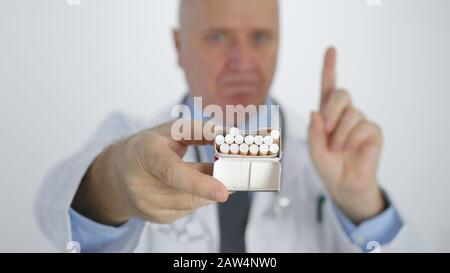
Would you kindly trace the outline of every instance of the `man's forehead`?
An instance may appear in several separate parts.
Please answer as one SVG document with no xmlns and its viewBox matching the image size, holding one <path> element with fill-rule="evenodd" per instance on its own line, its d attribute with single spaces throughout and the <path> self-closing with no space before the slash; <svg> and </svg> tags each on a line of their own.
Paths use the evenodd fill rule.
<svg viewBox="0 0 450 273">
<path fill-rule="evenodd" d="M 266 28 L 278 27 L 278 0 L 180 0 L 180 9 L 179 22 L 181 27 L 199 26 L 220 28 L 225 27 L 241 26 L 246 24 L 250 26 Z"/>
</svg>

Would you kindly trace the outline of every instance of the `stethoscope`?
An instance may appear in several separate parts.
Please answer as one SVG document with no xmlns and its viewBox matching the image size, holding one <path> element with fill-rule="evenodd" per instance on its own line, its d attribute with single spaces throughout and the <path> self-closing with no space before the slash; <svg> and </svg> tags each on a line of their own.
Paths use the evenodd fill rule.
<svg viewBox="0 0 450 273">
<path fill-rule="evenodd" d="M 164 225 L 158 225 L 158 230 L 166 234 L 171 238 L 184 242 L 199 240 L 209 238 L 210 244 L 208 245 L 212 246 L 213 237 L 211 231 L 205 223 L 196 218 L 194 213 L 183 219 L 185 223 Z M 276 192 L 271 207 L 271 212 L 274 217 L 283 217 L 287 215 L 292 206 L 291 198 L 282 192 Z M 325 201 L 324 195 L 319 195 L 317 202 L 317 221 L 322 224 L 323 212 L 323 205 Z M 284 140 L 287 128 L 284 113 L 282 109 L 280 109 L 280 126 L 283 130 L 282 140 L 285 144 Z M 194 146 L 194 157 L 195 162 L 202 162 L 202 157 L 200 149 L 198 146 Z M 188 97 L 187 95 L 182 101 L 182 104 L 186 104 Z M 272 99 L 276 105 L 276 100 Z"/>
</svg>

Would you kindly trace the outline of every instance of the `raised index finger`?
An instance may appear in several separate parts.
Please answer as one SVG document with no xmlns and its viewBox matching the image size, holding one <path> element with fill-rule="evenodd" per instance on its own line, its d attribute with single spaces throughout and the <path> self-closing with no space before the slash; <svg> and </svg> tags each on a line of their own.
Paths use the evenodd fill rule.
<svg viewBox="0 0 450 273">
<path fill-rule="evenodd" d="M 335 48 L 331 47 L 327 49 L 325 54 L 323 67 L 321 87 L 320 110 L 322 110 L 324 106 L 331 94 L 336 88 L 336 52 Z"/>
</svg>

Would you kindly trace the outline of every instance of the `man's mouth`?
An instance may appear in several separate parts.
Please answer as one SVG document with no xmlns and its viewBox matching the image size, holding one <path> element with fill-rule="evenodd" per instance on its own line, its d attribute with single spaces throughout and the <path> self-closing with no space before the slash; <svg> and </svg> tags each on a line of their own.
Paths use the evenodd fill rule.
<svg viewBox="0 0 450 273">
<path fill-rule="evenodd" d="M 244 97 L 251 96 L 257 94 L 259 85 L 257 81 L 225 81 L 227 82 L 223 82 L 220 84 L 221 90 L 221 92 L 223 96 L 232 98 L 235 97 Z"/>
</svg>

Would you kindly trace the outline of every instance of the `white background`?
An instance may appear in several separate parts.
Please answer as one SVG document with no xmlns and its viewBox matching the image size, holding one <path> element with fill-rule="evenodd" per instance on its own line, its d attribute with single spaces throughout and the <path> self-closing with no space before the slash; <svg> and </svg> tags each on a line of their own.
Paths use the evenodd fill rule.
<svg viewBox="0 0 450 273">
<path fill-rule="evenodd" d="M 176 0 L 147 1 L 81 0 L 81 6 L 68 6 L 65 0 L 0 0 L 0 251 L 55 251 L 54 247 L 40 232 L 33 218 L 32 209 L 35 194 L 47 170 L 59 160 L 77 151 L 103 118 L 115 109 L 136 116 L 149 115 L 178 100 L 186 89 L 181 72 L 176 65 L 170 30 L 176 23 Z M 339 50 L 339 84 L 349 89 L 357 106 L 383 127 L 385 142 L 380 179 L 419 234 L 426 248 L 431 251 L 450 251 L 450 180 L 450 121 L 449 96 L 450 60 L 450 0 L 381 0 L 381 6 L 369 6 L 365 0 L 282 0 L 282 31 L 283 39 L 278 73 L 272 92 L 285 106 L 306 117 L 317 105 L 322 55 L 326 46 L 333 43 Z"/>
</svg>

